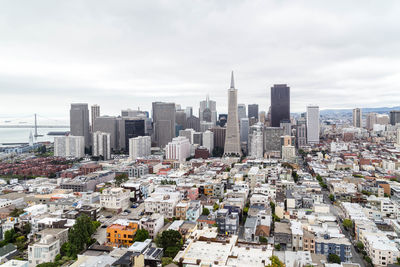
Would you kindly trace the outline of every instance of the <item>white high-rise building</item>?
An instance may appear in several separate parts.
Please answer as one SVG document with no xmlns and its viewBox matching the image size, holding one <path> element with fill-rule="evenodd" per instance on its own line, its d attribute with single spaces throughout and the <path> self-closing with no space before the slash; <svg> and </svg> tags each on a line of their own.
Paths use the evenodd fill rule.
<svg viewBox="0 0 400 267">
<path fill-rule="evenodd" d="M 191 146 L 190 142 L 186 137 L 180 136 L 179 137 L 173 138 L 172 141 L 167 144 L 166 149 L 166 159 L 170 159 L 177 160 L 182 162 L 186 160 L 186 158 L 190 157 L 191 153 Z"/>
<path fill-rule="evenodd" d="M 306 121 L 307 125 L 307 143 L 310 144 L 318 144 L 320 141 L 320 127 L 319 116 L 320 118 L 319 111 L 319 106 L 314 105 L 310 105 L 308 106 L 307 107 L 307 117 Z"/>
<path fill-rule="evenodd" d="M 263 141 L 263 131 L 264 125 L 260 122 L 250 127 L 249 144 L 248 146 L 249 150 L 249 156 L 252 157 L 257 158 L 255 159 L 263 158 L 263 146 L 264 148 Z"/>
<path fill-rule="evenodd" d="M 362 112 L 360 108 L 357 108 L 353 109 L 353 126 L 359 128 L 363 127 L 362 126 Z"/>
<path fill-rule="evenodd" d="M 93 133 L 93 140 L 92 138 L 93 144 L 93 148 L 92 152 L 93 156 L 100 157 L 102 156 L 104 160 L 108 160 L 111 159 L 111 135 L 112 134 L 103 132 L 97 131 Z"/>
<path fill-rule="evenodd" d="M 129 141 L 129 155 L 130 159 L 135 160 L 138 158 L 142 157 L 146 157 L 151 155 L 151 137 L 149 136 L 138 136 L 140 137 L 130 138 Z"/>
<path fill-rule="evenodd" d="M 225 142 L 224 151 L 224 156 L 240 156 L 242 155 L 240 143 L 239 122 L 238 115 L 237 94 L 239 90 L 235 89 L 233 72 L 232 71 L 231 80 L 231 85 L 228 91 L 228 118 L 227 122 Z"/>
<path fill-rule="evenodd" d="M 208 130 L 203 133 L 203 140 L 202 142 L 204 147 L 206 147 L 210 153 L 211 155 L 214 148 L 214 133 Z"/>
<path fill-rule="evenodd" d="M 85 153 L 84 148 L 85 150 L 85 137 L 83 136 L 64 136 L 62 137 L 55 137 L 54 140 L 54 156 L 63 157 L 72 157 L 79 158 L 84 157 Z"/>
</svg>

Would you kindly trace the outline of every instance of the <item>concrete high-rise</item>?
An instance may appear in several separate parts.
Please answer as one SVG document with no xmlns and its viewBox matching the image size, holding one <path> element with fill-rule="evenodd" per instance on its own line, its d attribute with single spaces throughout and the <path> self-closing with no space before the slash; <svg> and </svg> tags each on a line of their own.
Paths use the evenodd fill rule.
<svg viewBox="0 0 400 267">
<path fill-rule="evenodd" d="M 249 151 L 248 155 L 251 157 L 258 159 L 263 158 L 263 151 L 264 147 L 263 142 L 263 135 L 264 125 L 260 122 L 250 127 L 249 142 L 248 147 Z"/>
<path fill-rule="evenodd" d="M 225 142 L 226 136 L 226 128 L 220 127 L 214 127 L 210 129 L 211 133 L 212 131 L 214 135 L 214 148 L 216 148 L 216 147 L 222 150 L 224 149 Z"/>
<path fill-rule="evenodd" d="M 204 132 L 202 138 L 203 138 L 202 143 L 203 146 L 207 148 L 211 155 L 214 147 L 214 133 L 208 130 Z"/>
<path fill-rule="evenodd" d="M 94 123 L 96 118 L 100 116 L 100 106 L 95 104 L 91 106 L 91 131 L 94 132 Z"/>
<path fill-rule="evenodd" d="M 157 145 L 162 148 L 166 146 L 175 136 L 175 103 L 153 102 L 152 105 L 153 118 L 154 140 Z"/>
<path fill-rule="evenodd" d="M 110 145 L 112 150 L 118 150 L 118 138 L 117 140 L 118 134 L 117 121 L 116 117 L 112 116 L 100 116 L 95 119 L 93 127 L 94 132 L 98 131 L 108 133 L 110 134 Z"/>
<path fill-rule="evenodd" d="M 92 151 L 92 155 L 94 156 L 101 157 L 105 160 L 107 160 L 111 159 L 111 137 L 110 133 L 100 132 L 101 131 L 97 131 L 93 133 L 92 141 L 93 141 Z"/>
<path fill-rule="evenodd" d="M 86 148 L 90 148 L 90 142 L 89 119 L 89 115 L 88 104 L 86 103 L 73 103 L 72 105 L 71 103 L 70 116 L 70 132 L 72 136 L 83 136 L 84 138 L 84 143 Z"/>
<path fill-rule="evenodd" d="M 353 126 L 359 128 L 363 127 L 362 126 L 362 112 L 360 108 L 357 108 L 353 109 Z"/>
<path fill-rule="evenodd" d="M 82 136 L 64 136 L 60 137 L 55 137 L 54 140 L 54 156 L 59 157 L 69 157 L 80 158 L 84 157 L 85 153 L 84 150 L 85 146 L 84 142 L 85 138 Z"/>
<path fill-rule="evenodd" d="M 196 132 L 200 131 L 200 119 L 195 116 L 192 116 L 188 118 L 187 117 L 186 126 L 188 128 L 194 129 Z"/>
<path fill-rule="evenodd" d="M 280 127 L 280 123 L 283 121 L 290 121 L 290 88 L 285 84 L 275 84 L 271 89 L 271 124 L 270 122 L 271 127 Z"/>
<path fill-rule="evenodd" d="M 400 111 L 396 110 L 392 110 L 394 111 L 390 111 L 390 124 L 393 125 L 397 125 L 395 124 L 400 123 Z"/>
<path fill-rule="evenodd" d="M 307 143 L 310 144 L 318 144 L 320 141 L 320 132 L 319 111 L 319 107 L 314 105 L 310 105 L 308 106 L 307 107 L 307 117 L 306 121 L 307 125 Z"/>
<path fill-rule="evenodd" d="M 216 125 L 217 119 L 216 102 L 212 100 L 210 100 L 208 95 L 207 94 L 206 100 L 200 102 L 199 115 L 200 122 L 204 121 L 213 123 L 213 125 Z"/>
<path fill-rule="evenodd" d="M 140 137 L 130 138 L 129 141 L 129 156 L 131 160 L 136 160 L 137 158 L 150 156 L 151 154 L 151 137 L 149 136 L 138 136 Z"/>
<path fill-rule="evenodd" d="M 238 114 L 237 95 L 238 91 L 239 90 L 235 89 L 233 72 L 232 70 L 231 79 L 231 85 L 228 91 L 228 117 L 226 130 L 226 134 L 224 150 L 224 156 L 242 156 L 240 143 L 239 126 Z"/>
<path fill-rule="evenodd" d="M 368 113 L 366 116 L 366 129 L 371 130 L 373 129 L 374 124 L 377 124 L 377 114 L 375 113 Z"/>
<path fill-rule="evenodd" d="M 187 106 L 189 107 L 186 107 L 185 112 L 186 114 L 186 118 L 188 118 L 192 116 L 193 116 L 193 107 Z"/>
<path fill-rule="evenodd" d="M 183 162 L 189 157 L 190 157 L 191 145 L 189 141 L 186 137 L 180 136 L 172 139 L 172 141 L 168 143 L 165 149 L 166 149 L 166 159 L 171 159 Z"/>
<path fill-rule="evenodd" d="M 258 121 L 258 117 L 259 109 L 258 104 L 251 104 L 249 105 L 248 106 L 248 117 L 249 119 L 254 118 Z"/>
</svg>

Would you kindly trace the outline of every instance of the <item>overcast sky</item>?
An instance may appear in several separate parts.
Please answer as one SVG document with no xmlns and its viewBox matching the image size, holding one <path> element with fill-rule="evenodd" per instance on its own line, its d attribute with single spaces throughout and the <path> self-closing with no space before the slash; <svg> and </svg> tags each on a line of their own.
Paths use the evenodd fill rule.
<svg viewBox="0 0 400 267">
<path fill-rule="evenodd" d="M 23 117 L 35 113 L 50 118 L 61 118 L 67 122 L 70 102 L 84 102 L 101 105 L 101 114 L 116 115 L 124 108 L 150 110 L 152 101 L 169 101 L 186 106 L 193 106 L 197 113 L 199 102 L 209 94 L 211 99 L 216 100 L 218 111 L 227 112 L 227 93 L 231 70 L 235 71 L 235 85 L 239 89 L 238 103 L 258 103 L 261 110 L 267 110 L 270 104 L 270 87 L 276 83 L 287 83 L 291 88 L 291 112 L 303 112 L 307 104 L 318 104 L 321 109 L 390 106 L 400 105 L 400 1 L 347 1 L 317 1 L 215 0 L 116 1 L 112 0 L 74 1 L 36 0 L 16 1 L 10 0 L 1 2 L 0 18 L 0 117 Z"/>
</svg>

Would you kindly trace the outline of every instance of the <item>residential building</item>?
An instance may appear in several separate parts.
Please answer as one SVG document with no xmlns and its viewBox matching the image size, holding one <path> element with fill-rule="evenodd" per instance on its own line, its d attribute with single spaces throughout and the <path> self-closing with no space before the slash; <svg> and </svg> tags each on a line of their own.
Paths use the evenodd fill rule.
<svg viewBox="0 0 400 267">
<path fill-rule="evenodd" d="M 149 136 L 138 136 L 140 137 L 130 138 L 129 141 L 129 156 L 131 160 L 136 160 L 137 158 L 141 158 L 146 157 L 151 155 L 151 137 Z"/>
<path fill-rule="evenodd" d="M 107 133 L 97 131 L 93 133 L 93 137 L 92 141 L 93 141 L 92 151 L 92 155 L 97 157 L 101 157 L 105 160 L 107 160 L 111 159 L 111 137 L 110 133 Z"/>
<path fill-rule="evenodd" d="M 85 153 L 85 140 L 84 136 L 64 136 L 60 137 L 54 137 L 54 156 L 59 157 L 70 157 L 79 158 L 84 157 Z"/>
<path fill-rule="evenodd" d="M 171 159 L 176 160 L 181 162 L 185 161 L 189 156 L 190 158 L 190 153 L 191 145 L 189 141 L 186 137 L 178 136 L 180 137 L 173 138 L 172 141 L 167 144 L 166 149 L 166 159 Z"/>
<path fill-rule="evenodd" d="M 107 244 L 114 247 L 128 247 L 132 245 L 134 241 L 134 237 L 138 229 L 138 223 L 128 222 L 124 224 L 113 224 L 107 227 L 106 236 L 107 240 Z"/>
<path fill-rule="evenodd" d="M 130 191 L 126 189 L 120 188 L 107 188 L 102 191 L 102 193 L 100 196 L 100 206 L 105 208 L 107 209 L 120 210 L 124 210 L 128 208 L 130 204 Z"/>
</svg>

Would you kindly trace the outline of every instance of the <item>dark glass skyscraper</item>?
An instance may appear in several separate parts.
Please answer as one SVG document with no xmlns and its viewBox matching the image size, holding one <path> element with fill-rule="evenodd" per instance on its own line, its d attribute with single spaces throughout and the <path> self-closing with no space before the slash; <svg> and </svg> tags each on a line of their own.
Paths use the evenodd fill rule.
<svg viewBox="0 0 400 267">
<path fill-rule="evenodd" d="M 258 115 L 259 109 L 258 104 L 249 104 L 248 107 L 248 117 L 249 119 L 254 117 L 255 118 L 258 120 Z"/>
<path fill-rule="evenodd" d="M 285 84 L 278 84 L 271 87 L 271 126 L 274 127 L 280 127 L 281 120 L 282 121 L 290 121 L 290 87 L 289 87 Z"/>
</svg>

